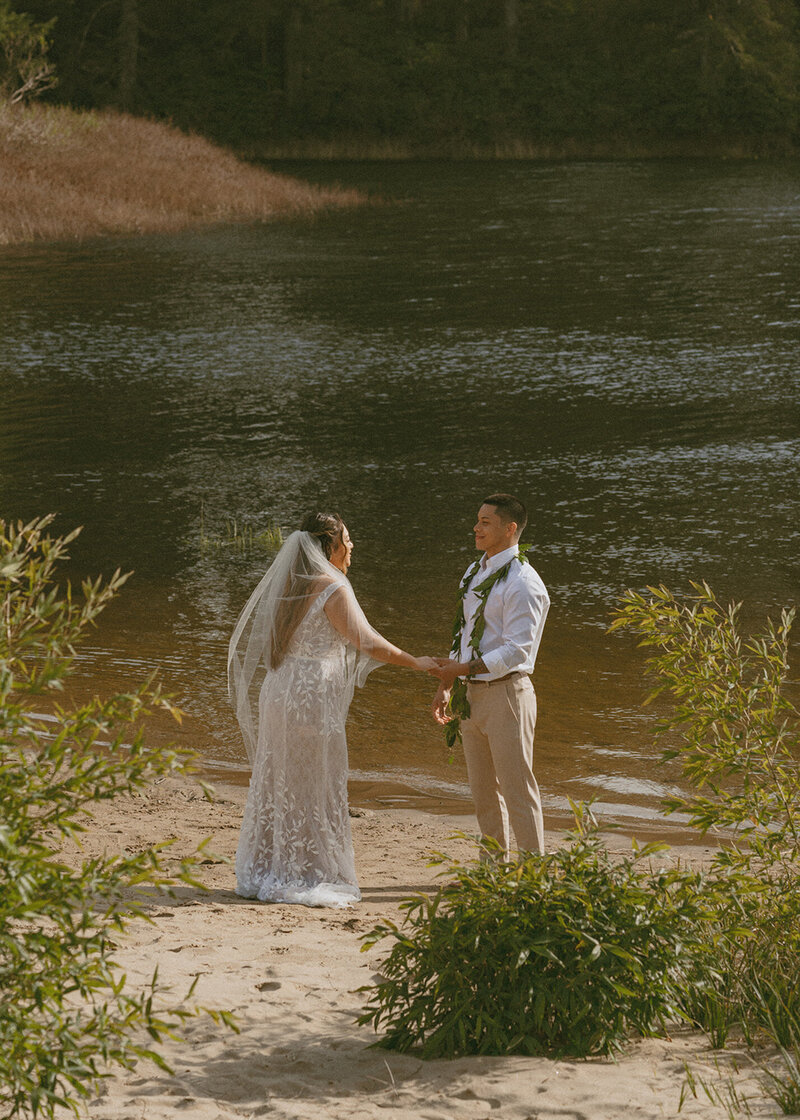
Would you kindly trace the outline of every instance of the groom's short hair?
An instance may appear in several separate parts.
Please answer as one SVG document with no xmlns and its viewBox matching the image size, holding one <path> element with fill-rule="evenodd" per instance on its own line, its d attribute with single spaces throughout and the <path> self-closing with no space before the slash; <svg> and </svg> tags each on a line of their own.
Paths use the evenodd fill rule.
<svg viewBox="0 0 800 1120">
<path fill-rule="evenodd" d="M 526 508 L 523 503 L 513 496 L 506 493 L 496 493 L 485 498 L 483 504 L 494 506 L 503 523 L 516 522 L 518 537 L 526 527 L 528 517 Z"/>
</svg>

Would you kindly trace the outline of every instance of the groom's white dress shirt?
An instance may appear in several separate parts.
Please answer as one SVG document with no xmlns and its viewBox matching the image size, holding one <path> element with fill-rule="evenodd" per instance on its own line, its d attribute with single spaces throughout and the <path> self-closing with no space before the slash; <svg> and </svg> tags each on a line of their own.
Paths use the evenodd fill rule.
<svg viewBox="0 0 800 1120">
<path fill-rule="evenodd" d="M 529 563 L 521 562 L 512 565 L 505 578 L 495 583 L 488 596 L 484 613 L 485 627 L 480 646 L 480 655 L 487 669 L 486 674 L 476 674 L 471 680 L 490 681 L 517 671 L 529 674 L 533 671 L 550 602 L 546 588 L 540 576 Z M 479 599 L 473 590 L 520 552 L 516 545 L 490 558 L 482 556 L 481 565 L 471 580 L 464 601 L 465 624 L 461 641 L 460 660 L 466 661 L 476 657 L 469 644 Z M 463 586 L 469 569 L 462 579 Z"/>
</svg>

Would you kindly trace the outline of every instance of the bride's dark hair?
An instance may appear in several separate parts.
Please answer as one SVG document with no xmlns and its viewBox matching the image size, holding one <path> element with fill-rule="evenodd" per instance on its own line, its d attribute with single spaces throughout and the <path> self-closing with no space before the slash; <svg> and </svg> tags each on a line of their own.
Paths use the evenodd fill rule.
<svg viewBox="0 0 800 1120">
<path fill-rule="evenodd" d="M 319 540 L 326 558 L 330 560 L 334 548 L 342 541 L 344 528 L 344 524 L 341 517 L 336 513 L 315 512 L 307 515 L 300 527 L 301 531 L 308 532 Z"/>
<path fill-rule="evenodd" d="M 311 571 L 300 552 L 297 565 L 289 575 L 282 599 L 278 607 L 273 629 L 270 656 L 270 665 L 273 670 L 279 668 L 285 657 L 291 640 L 317 592 L 315 585 L 319 580 L 319 571 Z M 330 560 L 333 550 L 343 539 L 344 523 L 337 513 L 315 512 L 305 516 L 300 529 L 318 540 L 326 559 Z"/>
</svg>

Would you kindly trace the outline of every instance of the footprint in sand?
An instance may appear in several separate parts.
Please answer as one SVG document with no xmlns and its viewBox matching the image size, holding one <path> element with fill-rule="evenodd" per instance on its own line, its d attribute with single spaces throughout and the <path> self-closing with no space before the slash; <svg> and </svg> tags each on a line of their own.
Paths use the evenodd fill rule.
<svg viewBox="0 0 800 1120">
<path fill-rule="evenodd" d="M 502 1103 L 499 1099 L 482 1097 L 470 1089 L 466 1089 L 453 1095 L 455 1099 L 480 1101 L 483 1104 L 494 1110 L 500 1108 Z"/>
</svg>

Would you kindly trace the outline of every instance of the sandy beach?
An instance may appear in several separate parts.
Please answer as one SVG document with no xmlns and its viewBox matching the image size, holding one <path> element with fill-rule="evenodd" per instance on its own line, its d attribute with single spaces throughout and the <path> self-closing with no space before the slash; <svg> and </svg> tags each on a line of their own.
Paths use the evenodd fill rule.
<svg viewBox="0 0 800 1120">
<path fill-rule="evenodd" d="M 182 993 L 196 976 L 199 1003 L 234 1011 L 241 1032 L 237 1035 L 202 1017 L 189 1021 L 186 1043 L 169 1043 L 163 1051 L 176 1072 L 171 1076 L 143 1062 L 133 1072 L 114 1074 L 87 1108 L 93 1120 L 170 1120 L 185 1116 L 216 1120 L 263 1116 L 302 1120 L 367 1120 L 388 1115 L 404 1120 L 487 1120 L 610 1120 L 678 1117 L 686 1061 L 698 1077 L 719 1085 L 718 1066 L 751 1100 L 752 1116 L 775 1116 L 775 1106 L 761 1098 L 747 1057 L 733 1052 L 713 1053 L 702 1036 L 681 1029 L 670 1040 L 635 1040 L 619 1060 L 562 1061 L 539 1058 L 482 1057 L 431 1061 L 371 1048 L 375 1032 L 355 1024 L 363 1001 L 357 989 L 370 981 L 379 967 L 381 948 L 362 953 L 359 937 L 381 919 L 399 917 L 398 903 L 410 894 L 432 888 L 438 870 L 426 864 L 433 850 L 469 859 L 473 849 L 466 839 L 453 839 L 454 830 L 474 831 L 473 818 L 431 815 L 409 809 L 353 809 L 353 827 L 363 902 L 353 909 L 337 911 L 255 903 L 235 896 L 232 865 L 246 790 L 218 784 L 213 804 L 187 779 L 168 779 L 135 797 L 101 807 L 83 843 L 84 856 L 106 849 L 130 849 L 173 837 L 175 857 L 192 850 L 201 839 L 211 835 L 213 854 L 200 868 L 206 891 L 181 886 L 173 899 L 158 899 L 149 910 L 154 923 L 136 922 L 118 952 L 132 982 L 148 980 L 157 964 L 161 978 Z M 683 1103 L 680 1117 L 725 1117 L 728 1112 L 699 1089 Z M 709 850 L 674 848 L 663 859 L 701 859 Z M 625 837 L 615 836 L 614 846 L 627 847 Z"/>
</svg>

